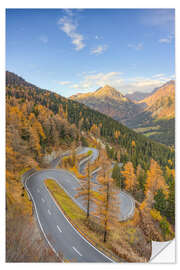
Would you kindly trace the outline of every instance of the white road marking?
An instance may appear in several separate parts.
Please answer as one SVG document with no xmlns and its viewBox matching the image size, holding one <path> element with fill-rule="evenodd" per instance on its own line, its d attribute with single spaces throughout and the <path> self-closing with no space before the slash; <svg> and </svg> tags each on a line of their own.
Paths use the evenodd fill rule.
<svg viewBox="0 0 180 270">
<path fill-rule="evenodd" d="M 43 233 L 46 240 L 51 248 L 57 256 L 58 258 L 59 256 L 59 255 L 56 251 L 52 244 L 50 242 L 46 235 L 45 231 L 44 230 L 40 221 L 39 216 L 37 209 L 36 204 L 32 195 L 30 191 L 27 186 L 27 180 L 28 180 L 33 176 L 31 175 L 26 179 L 25 184 L 25 186 L 29 195 L 31 198 L 33 202 L 35 209 L 35 210 L 37 217 L 38 222 L 40 226 L 41 230 Z M 32 175 L 37 174 L 37 172 L 36 172 Z"/>
<path fill-rule="evenodd" d="M 37 190 L 38 194 L 40 191 L 38 188 Z"/>
<path fill-rule="evenodd" d="M 48 210 L 49 215 L 51 215 L 51 213 L 49 209 Z"/>
<path fill-rule="evenodd" d="M 80 255 L 78 256 L 82 256 L 82 255 L 75 247 L 71 247 Z"/>
<path fill-rule="evenodd" d="M 41 198 L 42 202 L 44 203 L 45 202 L 44 198 Z"/>
<path fill-rule="evenodd" d="M 63 231 L 59 228 L 58 224 L 57 227 L 60 232 L 61 232 Z"/>
<path fill-rule="evenodd" d="M 39 170 L 38 172 L 36 172 L 31 175 L 26 179 L 25 184 L 27 190 L 34 204 L 35 209 L 37 216 L 38 221 L 42 231 L 48 243 L 55 253 L 58 257 L 58 255 L 55 249 L 47 238 L 41 223 L 39 219 L 39 217 L 35 201 L 31 192 L 28 188 L 27 185 L 27 180 L 29 180 L 36 175 L 38 175 L 40 174 Z M 82 236 L 72 225 L 61 210 L 57 204 L 57 203 L 49 191 L 49 194 L 52 199 L 61 213 L 67 221 L 81 238 L 91 246 L 98 252 L 108 259 L 112 262 L 114 262 L 113 260 L 109 258 L 95 247 L 90 243 L 87 240 L 87 239 Z M 80 181 L 70 173 L 69 172 L 62 169 L 61 168 L 61 172 L 65 172 L 66 174 L 71 176 L 72 177 L 79 183 Z M 49 169 L 47 170 L 43 170 L 46 171 L 58 171 L 55 169 Z M 58 184 L 63 188 L 61 184 L 59 182 Z M 78 254 L 80 253 L 75 249 Z M 58 182 L 56 178 L 55 180 Z"/>
<path fill-rule="evenodd" d="M 114 261 L 110 258 L 104 254 L 94 246 L 85 238 L 77 231 L 67 218 L 62 211 L 56 201 L 47 188 L 46 186 L 46 188 L 50 196 L 54 202 L 57 208 L 58 209 L 59 209 L 61 213 L 70 225 L 79 236 L 92 247 L 98 252 L 108 259 L 112 262 L 114 263 Z M 63 187 L 59 182 L 59 184 L 63 189 Z M 68 192 L 67 193 L 68 195 Z"/>
</svg>

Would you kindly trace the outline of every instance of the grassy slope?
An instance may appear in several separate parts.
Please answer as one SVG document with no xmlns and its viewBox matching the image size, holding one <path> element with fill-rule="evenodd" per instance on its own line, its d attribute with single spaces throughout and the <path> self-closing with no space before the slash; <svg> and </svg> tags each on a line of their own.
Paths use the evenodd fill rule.
<svg viewBox="0 0 180 270">
<path fill-rule="evenodd" d="M 72 199 L 68 197 L 68 196 L 64 191 L 55 181 L 50 179 L 45 179 L 45 183 L 48 189 L 53 196 L 63 212 L 76 229 L 90 242 L 99 249 L 107 254 L 107 255 L 112 257 L 112 252 L 108 243 L 103 243 L 101 237 L 86 225 L 85 221 L 86 219 L 86 213 L 76 205 Z M 115 258 L 116 257 L 112 258 L 117 261 L 117 257 Z M 118 261 L 123 261 L 119 259 L 118 259 Z"/>
</svg>

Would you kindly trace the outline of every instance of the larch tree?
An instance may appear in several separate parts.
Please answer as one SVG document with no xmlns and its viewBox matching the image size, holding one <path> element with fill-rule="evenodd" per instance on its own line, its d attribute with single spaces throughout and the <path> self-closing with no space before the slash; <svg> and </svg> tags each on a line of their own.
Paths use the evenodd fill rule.
<svg viewBox="0 0 180 270">
<path fill-rule="evenodd" d="M 41 156 L 40 155 L 41 145 L 40 146 L 41 140 L 44 140 L 46 136 L 45 135 L 44 131 L 40 122 L 38 121 L 33 113 L 30 113 L 29 117 L 30 125 L 29 129 L 30 137 L 31 146 L 32 150 L 36 152 L 37 157 Z"/>
<path fill-rule="evenodd" d="M 159 202 L 160 200 L 162 204 L 162 198 L 163 194 L 166 200 L 167 200 L 169 192 L 168 189 L 168 187 L 163 176 L 162 171 L 160 167 L 157 162 L 152 159 L 151 159 L 149 171 L 148 169 L 147 173 L 147 177 L 145 187 L 145 198 L 140 207 L 141 210 L 146 209 L 146 211 L 152 209 L 150 208 L 155 207 L 156 209 L 160 207 Z M 161 190 L 160 194 L 159 191 L 159 190 Z"/>
<path fill-rule="evenodd" d="M 133 155 L 136 145 L 135 141 L 133 140 L 132 139 L 131 148 L 131 157 Z"/>
<path fill-rule="evenodd" d="M 118 221 L 119 207 L 119 203 L 117 193 L 118 195 L 117 190 L 115 186 L 113 178 L 110 177 L 111 172 L 110 165 L 111 164 L 107 158 L 107 155 L 104 155 L 103 160 L 101 160 L 101 169 L 102 167 L 101 173 L 97 179 L 98 188 L 97 192 L 97 196 L 95 196 L 95 208 L 94 215 L 98 218 L 101 225 L 103 226 L 104 230 L 104 242 L 108 241 L 107 240 L 107 233 L 117 225 Z"/>
<path fill-rule="evenodd" d="M 93 201 L 93 194 L 92 189 L 91 176 L 90 165 L 88 161 L 87 171 L 86 169 L 86 175 L 85 179 L 81 179 L 80 187 L 78 188 L 77 189 L 77 194 L 75 196 L 77 199 L 78 197 L 82 198 L 84 206 L 85 206 L 86 210 L 86 215 L 88 219 L 90 215 L 90 210 L 91 204 Z"/>
<path fill-rule="evenodd" d="M 165 179 L 163 176 L 162 170 L 161 169 L 159 165 L 155 160 L 151 159 L 149 171 L 148 169 L 147 173 L 147 177 L 145 187 L 145 194 L 149 191 L 151 191 L 154 196 L 156 196 L 155 195 L 160 188 L 164 194 L 167 199 L 168 197 L 168 192 L 169 194 L 168 186 L 166 183 Z"/>
<path fill-rule="evenodd" d="M 117 151 L 117 160 L 120 164 L 121 159 L 121 155 L 120 151 Z"/>
<path fill-rule="evenodd" d="M 96 137 L 100 137 L 100 127 L 99 127 L 95 124 L 94 123 L 91 127 L 90 132 Z M 100 124 L 99 126 L 101 126 Z"/>
<path fill-rule="evenodd" d="M 116 140 L 118 140 L 120 135 L 120 131 L 118 130 L 117 129 L 114 133 L 114 136 Z"/>
<path fill-rule="evenodd" d="M 35 152 L 37 158 L 38 156 L 39 158 L 40 152 L 40 148 L 41 150 L 40 143 L 40 142 L 38 134 L 36 130 L 31 127 L 30 130 L 30 146 L 33 152 Z"/>
<path fill-rule="evenodd" d="M 99 220 L 100 224 L 103 226 L 104 230 L 104 242 L 108 241 L 107 240 L 107 235 L 108 231 L 112 230 L 118 224 L 119 204 L 117 193 L 117 189 L 116 189 L 114 184 L 114 180 L 107 175 L 106 173 L 105 177 L 101 176 L 98 177 L 97 181 L 99 185 L 98 190 L 98 194 L 95 198 L 95 204 L 96 206 L 94 214 Z"/>
<path fill-rule="evenodd" d="M 41 138 L 45 139 L 46 135 L 45 137 L 44 131 L 40 122 L 36 120 L 33 124 L 33 126 L 32 127 L 36 130 L 39 135 L 40 137 L 41 135 Z"/>
<path fill-rule="evenodd" d="M 121 171 L 121 173 L 123 176 L 125 180 L 124 179 L 125 189 L 129 191 L 134 192 L 137 186 L 137 180 L 136 175 L 134 171 L 134 168 L 132 162 L 127 162 L 124 167 L 124 170 Z"/>
<path fill-rule="evenodd" d="M 140 204 L 139 208 L 140 210 L 145 212 L 146 213 L 151 210 L 152 206 L 152 205 L 154 202 L 154 197 L 151 191 L 149 191 L 151 190 L 147 191 L 146 196 L 142 203 Z"/>
</svg>

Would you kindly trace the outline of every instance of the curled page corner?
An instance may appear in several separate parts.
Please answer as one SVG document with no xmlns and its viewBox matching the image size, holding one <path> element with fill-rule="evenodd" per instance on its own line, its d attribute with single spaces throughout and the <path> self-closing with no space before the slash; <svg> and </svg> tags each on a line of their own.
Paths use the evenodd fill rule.
<svg viewBox="0 0 180 270">
<path fill-rule="evenodd" d="M 175 263 L 175 239 L 172 240 L 164 242 L 152 241 L 152 254 L 149 263 Z"/>
</svg>

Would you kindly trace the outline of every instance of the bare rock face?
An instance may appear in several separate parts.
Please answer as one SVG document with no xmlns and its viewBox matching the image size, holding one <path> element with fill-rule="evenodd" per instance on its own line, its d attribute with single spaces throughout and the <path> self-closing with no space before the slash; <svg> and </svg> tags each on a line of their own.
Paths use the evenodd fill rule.
<svg viewBox="0 0 180 270">
<path fill-rule="evenodd" d="M 143 100 L 140 101 L 139 104 L 143 104 L 142 103 L 146 104 L 145 112 L 146 111 L 147 111 L 151 112 L 153 117 L 157 119 L 171 119 L 175 117 L 175 82 L 173 81 L 169 81 L 169 82 L 165 84 L 161 87 L 156 90 L 153 94 Z"/>
</svg>

